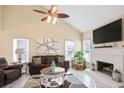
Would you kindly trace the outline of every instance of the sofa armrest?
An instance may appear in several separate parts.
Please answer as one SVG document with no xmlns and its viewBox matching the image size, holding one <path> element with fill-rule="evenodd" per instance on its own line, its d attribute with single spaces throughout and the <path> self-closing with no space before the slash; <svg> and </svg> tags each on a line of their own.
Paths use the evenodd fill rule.
<svg viewBox="0 0 124 93">
<path fill-rule="evenodd" d="M 65 64 L 69 66 L 69 61 L 64 61 Z"/>
<path fill-rule="evenodd" d="M 30 67 L 34 66 L 33 65 L 32 62 L 29 62 L 28 65 Z"/>
<path fill-rule="evenodd" d="M 64 61 L 64 66 L 66 70 L 67 71 L 69 67 L 69 61 Z"/>
<path fill-rule="evenodd" d="M 15 69 L 20 69 L 21 70 L 23 66 L 22 64 L 13 64 L 15 65 L 10 65 L 3 70 Z"/>
<path fill-rule="evenodd" d="M 3 87 L 4 85 L 5 74 L 4 74 L 3 70 L 0 70 L 0 87 Z"/>
</svg>

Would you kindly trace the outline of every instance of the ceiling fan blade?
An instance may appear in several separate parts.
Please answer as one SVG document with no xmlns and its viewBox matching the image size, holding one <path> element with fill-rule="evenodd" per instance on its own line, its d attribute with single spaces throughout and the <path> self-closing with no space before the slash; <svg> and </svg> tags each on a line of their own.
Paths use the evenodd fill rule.
<svg viewBox="0 0 124 93">
<path fill-rule="evenodd" d="M 63 13 L 59 13 L 55 15 L 57 15 L 57 18 L 68 18 L 70 16 L 68 15 Z"/>
<path fill-rule="evenodd" d="M 43 21 L 47 20 L 48 17 L 45 17 L 40 20 Z"/>
<path fill-rule="evenodd" d="M 38 13 L 46 14 L 48 13 L 40 10 L 32 10 Z"/>
</svg>

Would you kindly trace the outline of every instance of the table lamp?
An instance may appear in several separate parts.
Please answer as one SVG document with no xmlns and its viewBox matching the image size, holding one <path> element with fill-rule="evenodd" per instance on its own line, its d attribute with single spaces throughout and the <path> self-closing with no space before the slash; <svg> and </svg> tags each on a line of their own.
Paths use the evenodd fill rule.
<svg viewBox="0 0 124 93">
<path fill-rule="evenodd" d="M 21 55 L 24 53 L 23 48 L 17 48 L 15 52 L 18 56 L 18 62 L 21 63 L 22 57 Z"/>
</svg>

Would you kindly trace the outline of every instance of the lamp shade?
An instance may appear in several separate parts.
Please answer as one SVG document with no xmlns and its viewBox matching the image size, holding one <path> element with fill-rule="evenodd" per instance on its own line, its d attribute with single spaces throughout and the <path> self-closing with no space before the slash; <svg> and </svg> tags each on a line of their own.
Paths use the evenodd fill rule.
<svg viewBox="0 0 124 93">
<path fill-rule="evenodd" d="M 23 48 L 17 48 L 15 52 L 17 54 L 23 54 L 24 53 Z"/>
</svg>

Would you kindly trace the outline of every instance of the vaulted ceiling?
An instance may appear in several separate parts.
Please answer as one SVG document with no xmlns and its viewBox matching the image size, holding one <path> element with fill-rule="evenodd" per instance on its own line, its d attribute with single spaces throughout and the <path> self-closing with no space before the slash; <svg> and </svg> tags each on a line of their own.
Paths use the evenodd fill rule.
<svg viewBox="0 0 124 93">
<path fill-rule="evenodd" d="M 66 19 L 63 19 L 64 21 L 79 31 L 83 32 L 95 29 L 108 23 L 118 19 L 121 17 L 124 17 L 124 5 L 103 5 L 105 6 L 101 5 L 59 5 L 59 11 L 62 12 L 66 13 L 71 16 L 70 17 Z M 17 18 L 20 24 L 24 22 L 21 21 L 29 20 L 33 20 L 34 15 L 36 20 L 37 19 L 40 22 L 39 18 L 42 16 L 42 17 L 45 15 L 40 15 L 40 13 L 38 18 L 38 14 L 35 13 L 31 10 L 35 9 L 39 9 L 40 11 L 40 9 L 45 11 L 46 10 L 45 8 L 49 9 L 50 7 L 50 5 L 41 5 L 39 6 L 30 6 L 32 7 L 23 6 L 24 10 L 21 6 L 19 7 L 18 5 L 18 10 L 23 10 L 23 13 L 22 12 L 18 14 L 19 15 L 15 18 Z M 15 10 L 17 6 L 6 6 L 2 9 L 7 10 L 5 9 L 11 10 L 11 12 L 9 11 L 5 11 L 2 13 L 8 13 L 10 15 L 11 13 L 11 15 L 8 20 L 12 20 L 12 18 L 11 17 L 14 16 L 15 12 Z M 8 19 L 3 16 L 3 17 L 6 21 Z M 25 20 L 21 20 L 22 16 L 24 19 Z M 16 22 L 15 22 L 16 24 L 18 23 Z M 27 11 L 28 9 L 28 13 Z M 12 25 L 11 23 L 10 25 Z M 13 23 L 14 25 L 14 22 Z"/>
<path fill-rule="evenodd" d="M 124 16 L 124 4 L 123 6 L 115 5 L 59 5 L 60 11 L 61 12 L 63 12 L 68 14 L 71 16 L 67 19 L 64 19 L 67 23 L 71 25 L 78 30 L 82 32 L 92 30 L 97 28 L 103 25 L 105 25 L 105 24 L 118 19 L 123 16 Z M 45 6 L 43 7 L 50 8 L 50 6 L 49 6 Z"/>
</svg>

